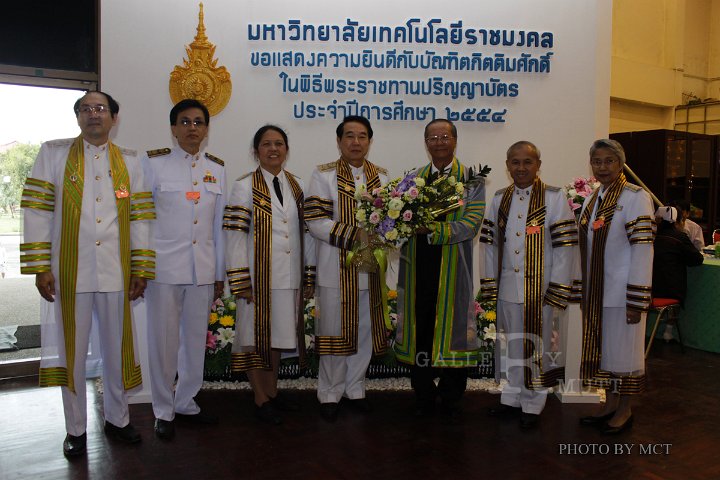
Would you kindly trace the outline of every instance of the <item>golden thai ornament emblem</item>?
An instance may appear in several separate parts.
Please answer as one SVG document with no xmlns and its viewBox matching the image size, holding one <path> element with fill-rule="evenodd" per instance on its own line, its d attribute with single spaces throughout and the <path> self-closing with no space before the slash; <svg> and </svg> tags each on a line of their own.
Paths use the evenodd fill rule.
<svg viewBox="0 0 720 480">
<path fill-rule="evenodd" d="M 207 107 L 211 115 L 215 115 L 224 109 L 228 103 L 231 96 L 232 86 L 230 74 L 224 66 L 217 66 L 218 59 L 214 58 L 216 46 L 209 42 L 204 24 L 203 4 L 200 2 L 199 20 L 196 35 L 193 42 L 186 47 L 187 59 L 183 58 L 183 65 L 176 65 L 170 75 L 169 88 L 170 96 L 174 104 L 185 98 L 197 99 Z"/>
</svg>

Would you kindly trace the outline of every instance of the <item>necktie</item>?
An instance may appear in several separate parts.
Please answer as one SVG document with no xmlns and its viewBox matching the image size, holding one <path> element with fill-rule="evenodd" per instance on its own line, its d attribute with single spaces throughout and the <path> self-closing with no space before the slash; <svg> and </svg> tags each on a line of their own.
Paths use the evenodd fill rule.
<svg viewBox="0 0 720 480">
<path fill-rule="evenodd" d="M 273 180 L 273 184 L 274 190 L 279 201 L 282 206 L 283 204 L 283 197 L 278 177 L 276 175 Z"/>
<path fill-rule="evenodd" d="M 603 205 L 604 197 L 605 196 L 599 196 L 598 201 L 597 207 L 595 213 L 595 217 L 597 217 Z"/>
</svg>

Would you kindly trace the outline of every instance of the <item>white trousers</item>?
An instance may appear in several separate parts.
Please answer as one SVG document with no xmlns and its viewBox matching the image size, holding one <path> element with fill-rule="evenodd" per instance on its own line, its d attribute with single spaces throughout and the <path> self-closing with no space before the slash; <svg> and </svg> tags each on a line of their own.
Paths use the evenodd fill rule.
<svg viewBox="0 0 720 480">
<path fill-rule="evenodd" d="M 335 355 L 321 355 L 319 362 L 318 389 L 318 398 L 321 403 L 338 402 L 344 396 L 350 399 L 365 398 L 365 377 L 372 354 L 371 323 L 370 316 L 369 290 L 359 290 L 358 341 L 358 348 L 355 354 L 345 356 Z M 318 321 L 316 335 L 339 335 L 341 327 L 341 294 L 340 289 L 325 287 L 316 287 L 317 301 L 316 306 Z"/>
<path fill-rule="evenodd" d="M 156 418 L 168 421 L 173 420 L 176 412 L 190 415 L 200 413 L 200 408 L 194 400 L 202 385 L 209 313 L 215 285 L 172 285 L 150 281 L 146 290 L 147 310 L 148 355 L 151 383 L 153 411 Z M 177 383 L 173 392 L 176 375 Z"/>
<path fill-rule="evenodd" d="M 524 384 L 525 366 L 529 360 L 525 359 L 523 344 L 524 335 L 524 323 L 523 304 L 507 302 L 499 300 L 497 305 L 498 313 L 498 329 L 502 329 L 507 339 L 507 359 L 504 363 L 508 365 L 507 372 L 508 383 L 502 390 L 500 403 L 514 407 L 520 407 L 524 413 L 540 414 L 545 406 L 548 390 L 544 389 L 535 390 L 527 389 Z M 541 339 L 534 339 L 535 347 L 544 351 L 550 347 L 549 338 L 541 342 Z M 552 307 L 545 305 L 543 309 L 544 320 L 551 321 L 552 317 Z M 548 362 L 547 357 L 543 356 L 543 362 Z"/>
<path fill-rule="evenodd" d="M 93 313 L 96 315 L 100 341 L 100 351 L 102 360 L 103 396 L 104 419 L 117 427 L 125 427 L 129 422 L 129 414 L 127 398 L 122 379 L 122 355 L 121 348 L 122 338 L 123 300 L 124 292 L 99 292 L 79 293 L 75 294 L 75 356 L 74 373 L 75 394 L 66 387 L 61 387 L 64 412 L 67 433 L 78 436 L 86 432 L 87 416 L 86 381 L 86 360 L 88 352 Z M 56 318 L 62 318 L 61 312 L 56 310 Z M 59 302 L 55 302 L 55 307 L 59 310 Z"/>
</svg>

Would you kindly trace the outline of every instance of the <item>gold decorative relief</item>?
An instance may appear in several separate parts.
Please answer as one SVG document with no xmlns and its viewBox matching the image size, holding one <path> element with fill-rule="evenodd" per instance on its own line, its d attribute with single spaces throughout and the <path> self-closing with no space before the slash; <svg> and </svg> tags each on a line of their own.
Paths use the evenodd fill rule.
<svg viewBox="0 0 720 480">
<path fill-rule="evenodd" d="M 170 75 L 169 88 L 170 96 L 174 104 L 185 98 L 197 99 L 206 105 L 211 115 L 215 115 L 224 109 L 228 103 L 231 96 L 232 86 L 230 75 L 224 66 L 217 66 L 218 59 L 214 58 L 216 46 L 209 42 L 205 32 L 203 6 L 200 2 L 199 20 L 196 35 L 193 42 L 186 47 L 187 59 L 183 58 L 183 65 L 176 65 Z"/>
</svg>

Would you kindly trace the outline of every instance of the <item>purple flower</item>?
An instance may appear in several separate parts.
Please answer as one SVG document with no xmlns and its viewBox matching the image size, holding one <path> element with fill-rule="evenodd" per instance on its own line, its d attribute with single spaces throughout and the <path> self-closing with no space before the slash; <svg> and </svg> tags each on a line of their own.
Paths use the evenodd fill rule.
<svg viewBox="0 0 720 480">
<path fill-rule="evenodd" d="M 394 228 L 395 224 L 395 220 L 394 220 L 390 218 L 385 218 L 378 226 L 378 230 L 383 234 L 387 233 L 389 231 Z"/>
<path fill-rule="evenodd" d="M 377 208 L 381 208 L 383 206 L 383 202 L 382 198 L 376 198 L 373 202 L 373 206 Z"/>
<path fill-rule="evenodd" d="M 410 173 L 400 181 L 396 187 L 396 189 L 400 192 L 405 192 L 411 187 L 415 186 L 415 182 L 414 181 L 415 175 L 412 173 Z"/>
</svg>

